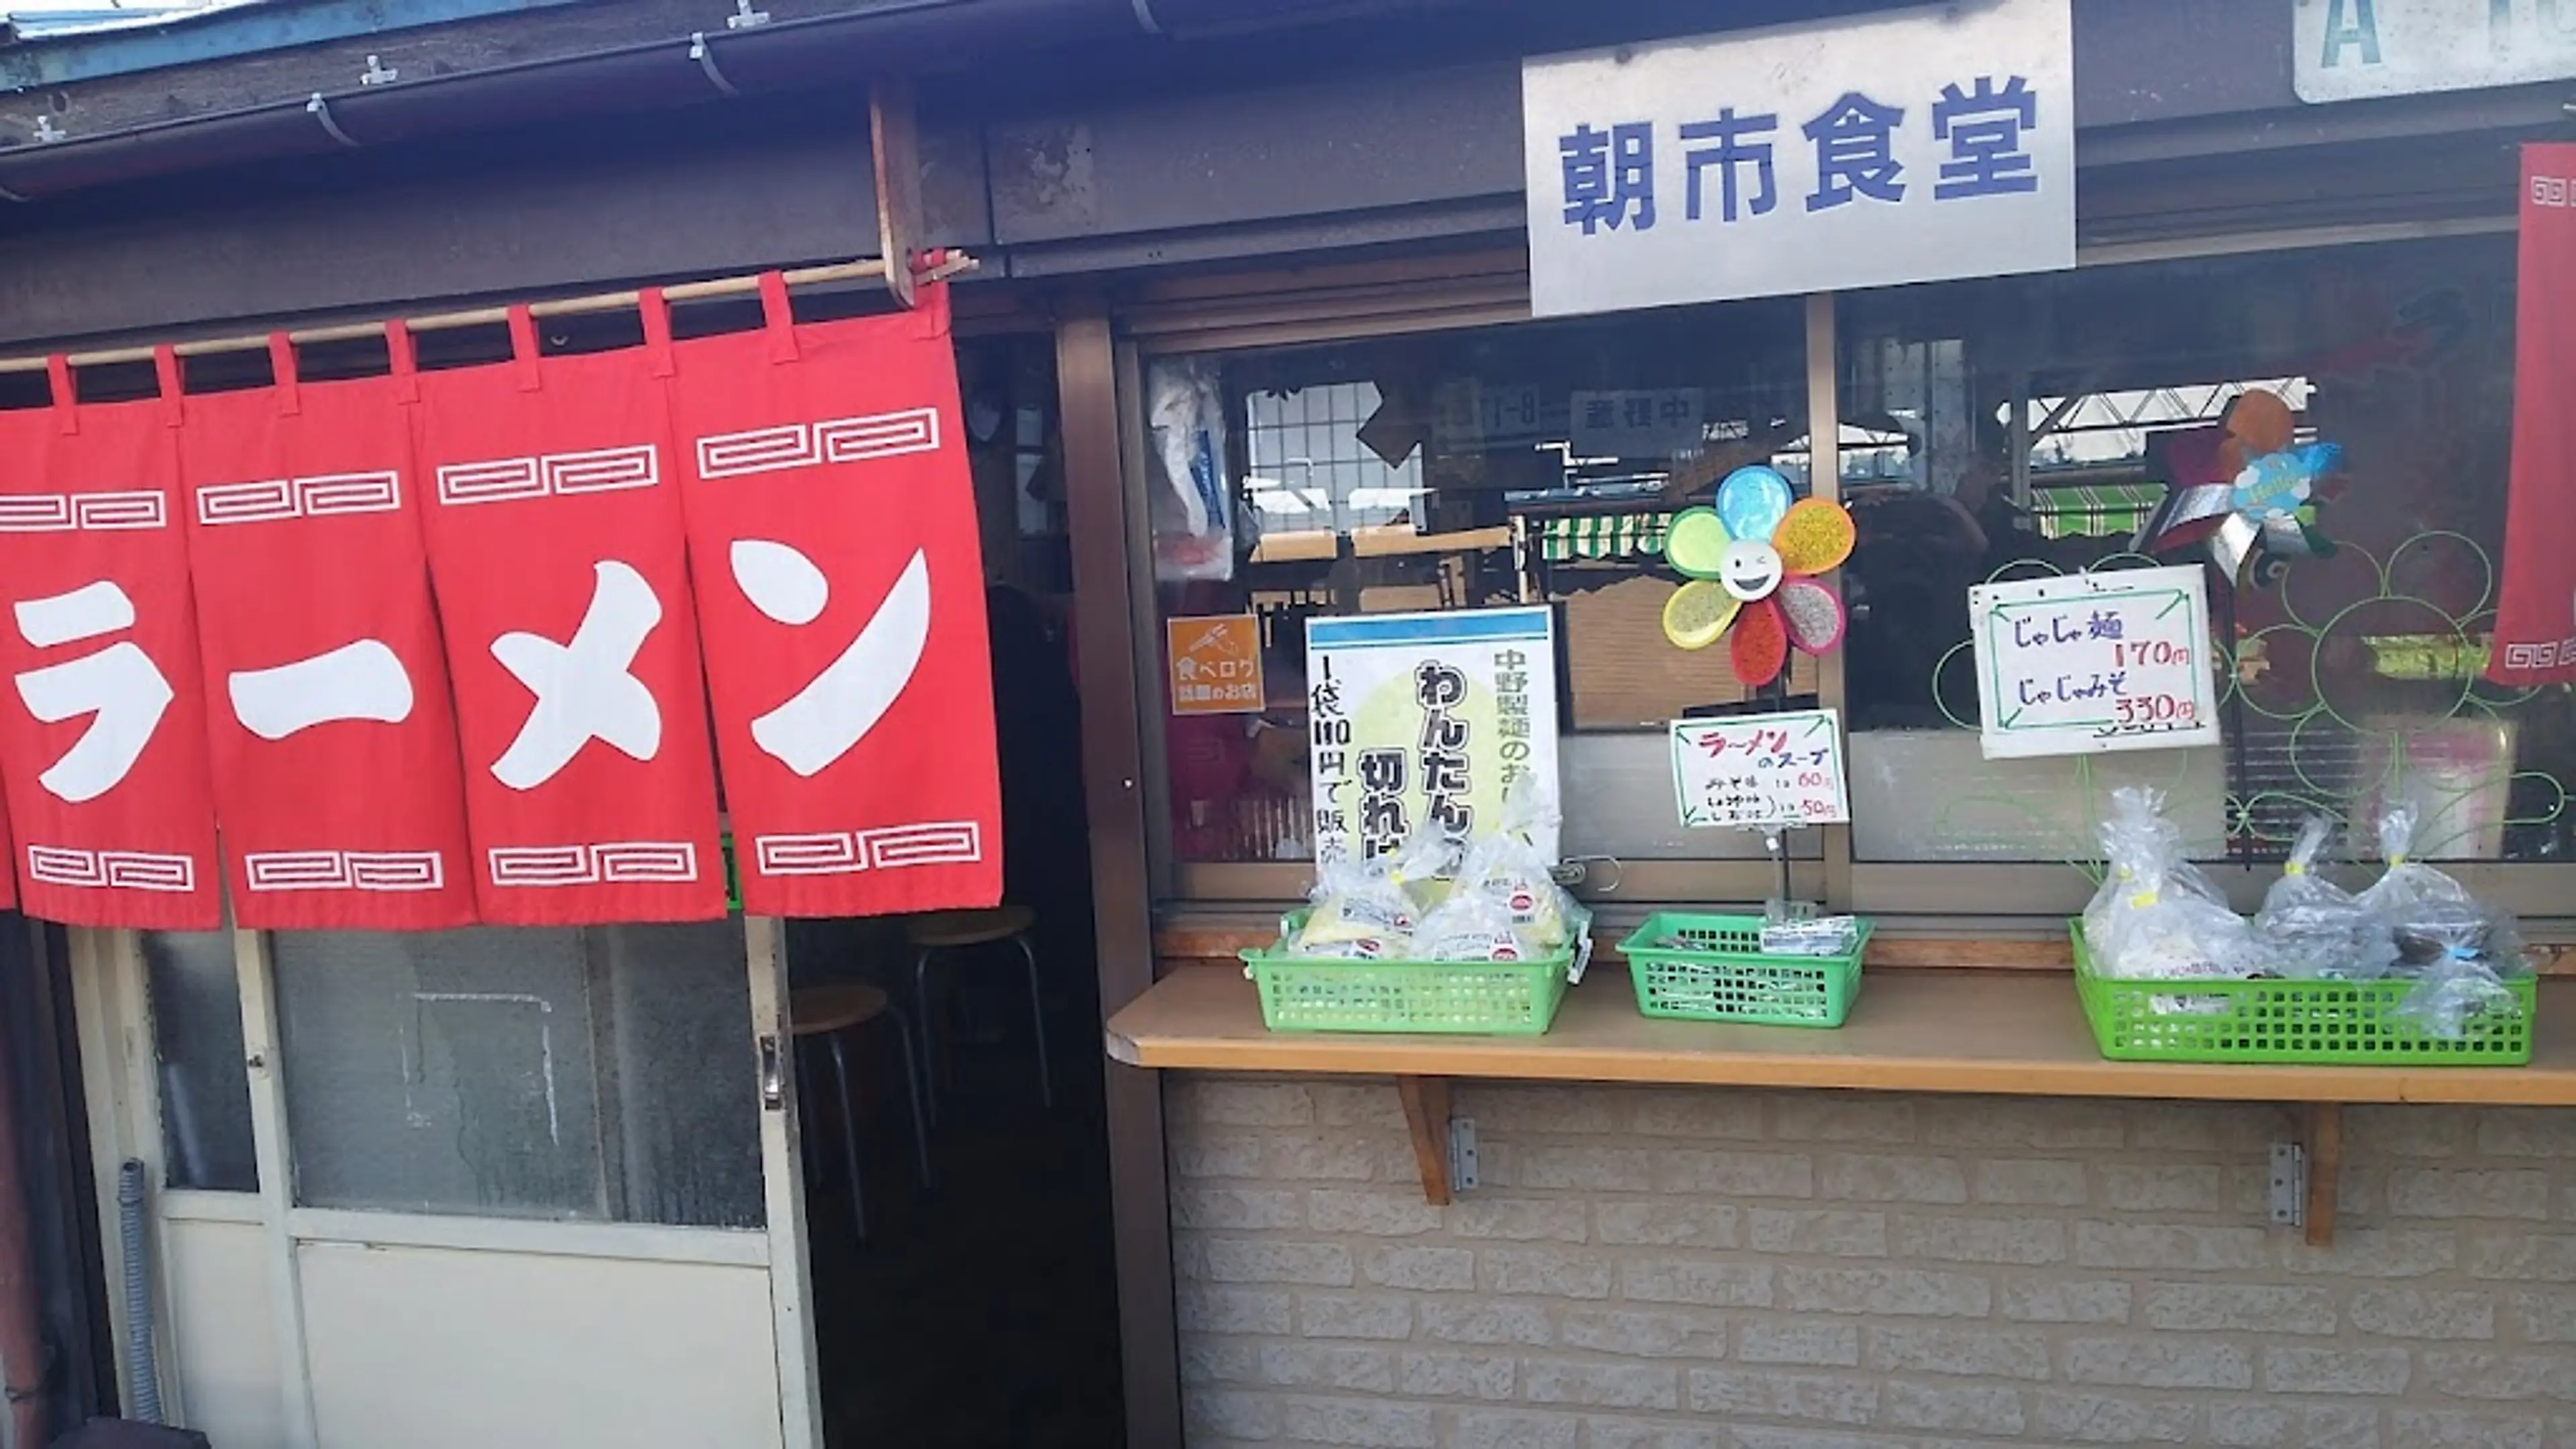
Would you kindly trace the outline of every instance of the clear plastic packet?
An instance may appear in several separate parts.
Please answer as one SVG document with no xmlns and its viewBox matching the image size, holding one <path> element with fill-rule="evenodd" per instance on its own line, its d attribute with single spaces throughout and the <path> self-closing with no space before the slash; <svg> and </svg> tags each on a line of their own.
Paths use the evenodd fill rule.
<svg viewBox="0 0 2576 1449">
<path fill-rule="evenodd" d="M 1286 945 L 1296 955 L 1378 959 L 1404 955 L 1421 914 L 1417 905 L 1399 881 L 1391 860 L 1381 857 L 1373 860 L 1343 859 L 1320 863 L 1306 920 Z"/>
<path fill-rule="evenodd" d="M 2397 1014 L 2435 1036 L 2455 1041 L 2464 1035 L 2469 1022 L 2490 1010 L 2514 1010 L 2519 1004 L 2504 979 L 2530 970 L 2511 916 L 2467 902 L 2432 901 L 2423 903 L 2396 933 L 2397 948 L 2410 963 L 2422 956 L 2414 986 L 2397 1008 Z"/>
<path fill-rule="evenodd" d="M 2313 815 L 2302 824 L 2281 878 L 2272 884 L 2254 920 L 2255 933 L 2270 972 L 2292 979 L 2372 980 L 2384 975 L 2397 960 L 2397 949 L 2387 923 L 2358 898 L 2314 872 L 2333 830 L 2329 820 Z"/>
<path fill-rule="evenodd" d="M 1535 774 L 1524 775 L 1507 790 L 1496 829 L 1470 843 L 1458 868 L 1459 884 L 1492 898 L 1508 911 L 1514 930 L 1525 943 L 1544 951 L 1561 948 L 1571 937 L 1571 898 L 1555 883 L 1550 863 L 1534 842 L 1557 822 L 1554 804 Z"/>
<path fill-rule="evenodd" d="M 2161 791 L 2129 786 L 2114 792 L 2112 810 L 2100 828 L 2107 866 L 2103 883 L 2086 909 L 2082 924 L 2095 971 L 2106 977 L 2130 979 L 2231 979 L 2258 974 L 2261 960 L 2250 923 L 2227 908 L 2216 889 L 2185 857 L 2183 833 L 2163 816 Z"/>
<path fill-rule="evenodd" d="M 1859 919 L 1848 914 L 1765 923 L 1758 938 L 1764 954 L 1833 957 L 1848 955 L 1860 940 Z"/>
<path fill-rule="evenodd" d="M 1413 940 L 1420 959 L 1439 962 L 1481 961 L 1508 962 L 1527 960 L 1541 952 L 1517 933 L 1507 905 L 1479 890 L 1463 889 L 1452 892 L 1444 903 L 1425 917 Z"/>
<path fill-rule="evenodd" d="M 2420 815 L 2412 803 L 2391 803 L 2381 812 L 2377 831 L 2385 870 L 2381 877 L 2361 892 L 2358 900 L 2402 935 L 2406 924 L 2437 904 L 2448 907 L 2475 905 L 2470 894 L 2458 881 L 2433 867 L 2409 857 Z M 2429 959 L 2408 961 L 2414 965 L 2430 964 Z M 2454 918 L 2457 912 L 2444 912 Z"/>
</svg>

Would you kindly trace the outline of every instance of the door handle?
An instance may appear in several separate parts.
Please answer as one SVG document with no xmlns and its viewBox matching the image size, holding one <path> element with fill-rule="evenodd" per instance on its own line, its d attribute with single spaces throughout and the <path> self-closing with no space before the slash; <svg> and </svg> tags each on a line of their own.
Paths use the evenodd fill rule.
<svg viewBox="0 0 2576 1449">
<path fill-rule="evenodd" d="M 773 1034 L 764 1034 L 758 1040 L 761 1102 L 765 1110 L 780 1111 L 784 1109 L 786 1094 L 784 1055 L 779 1038 Z"/>
</svg>

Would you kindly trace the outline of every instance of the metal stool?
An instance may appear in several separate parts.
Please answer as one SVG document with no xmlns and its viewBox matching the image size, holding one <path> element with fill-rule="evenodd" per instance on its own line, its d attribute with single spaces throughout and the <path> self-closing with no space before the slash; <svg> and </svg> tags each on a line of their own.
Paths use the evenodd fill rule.
<svg viewBox="0 0 2576 1449">
<path fill-rule="evenodd" d="M 938 1098 L 932 1010 L 927 996 L 929 968 L 937 953 L 1008 941 L 1016 945 L 1024 959 L 1031 1006 L 1042 1106 L 1052 1110 L 1052 1088 L 1040 982 L 1030 932 L 1037 918 L 1027 906 L 1006 905 L 990 910 L 928 913 L 907 920 L 907 936 L 917 952 L 914 971 L 915 1007 L 920 1023 L 923 1069 L 931 1084 L 931 1113 L 936 1120 Z"/>
<path fill-rule="evenodd" d="M 860 1148 L 846 1052 L 848 1032 L 886 1015 L 893 1017 L 900 1040 L 914 1132 L 917 1163 L 923 1185 L 929 1187 L 932 1179 L 921 1086 L 910 1027 L 883 989 L 863 982 L 801 988 L 790 993 L 791 1034 L 801 1048 L 810 1038 L 828 1046 L 837 1094 L 854 1223 L 861 1242 L 867 1235 Z"/>
</svg>

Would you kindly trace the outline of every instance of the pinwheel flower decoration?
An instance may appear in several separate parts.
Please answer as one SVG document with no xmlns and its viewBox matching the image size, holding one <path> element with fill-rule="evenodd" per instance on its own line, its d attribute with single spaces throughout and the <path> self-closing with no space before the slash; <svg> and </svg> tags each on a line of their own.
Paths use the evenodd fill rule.
<svg viewBox="0 0 2576 1449">
<path fill-rule="evenodd" d="M 2273 583 L 2297 559 L 2331 557 L 2337 548 L 2317 525 L 2318 508 L 2336 494 L 2343 450 L 2326 442 L 2295 443 L 2295 416 L 2281 397 L 2261 389 L 2250 389 L 2232 399 L 2221 421 L 2225 436 L 2210 472 L 2196 479 L 2179 480 L 2147 532 L 2147 548 L 2159 554 L 2201 544 L 2231 582 Z"/>
<path fill-rule="evenodd" d="M 1786 478 L 1767 466 L 1750 466 L 1732 472 L 1718 488 L 1713 507 L 1694 507 L 1676 515 L 1666 535 L 1665 557 L 1687 580 L 1667 603 L 1662 621 L 1669 641 L 1692 651 L 1709 647 L 1732 630 L 1731 657 L 1737 680 L 1754 689 L 1770 683 L 1784 668 L 1790 647 L 1816 655 L 1835 647 L 1845 632 L 1845 614 L 1835 591 L 1815 580 L 1848 559 L 1857 534 L 1850 514 L 1837 503 L 1816 499 L 1795 500 Z"/>
</svg>

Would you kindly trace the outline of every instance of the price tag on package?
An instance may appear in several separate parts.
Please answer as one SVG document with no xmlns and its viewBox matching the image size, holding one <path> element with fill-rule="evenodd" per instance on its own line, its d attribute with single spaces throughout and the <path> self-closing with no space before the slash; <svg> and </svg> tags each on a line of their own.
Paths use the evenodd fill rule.
<svg viewBox="0 0 2576 1449">
<path fill-rule="evenodd" d="M 2013 581 L 1972 587 L 1969 596 L 1985 758 L 1996 759 L 2213 745 L 2219 741 L 2214 659 L 2204 574 L 2196 565 Z"/>
<path fill-rule="evenodd" d="M 1683 826 L 1750 828 L 1846 823 L 1850 818 L 1840 727 L 1834 711 L 1806 711 L 1673 722 L 1670 733 L 1680 817 Z"/>
</svg>

